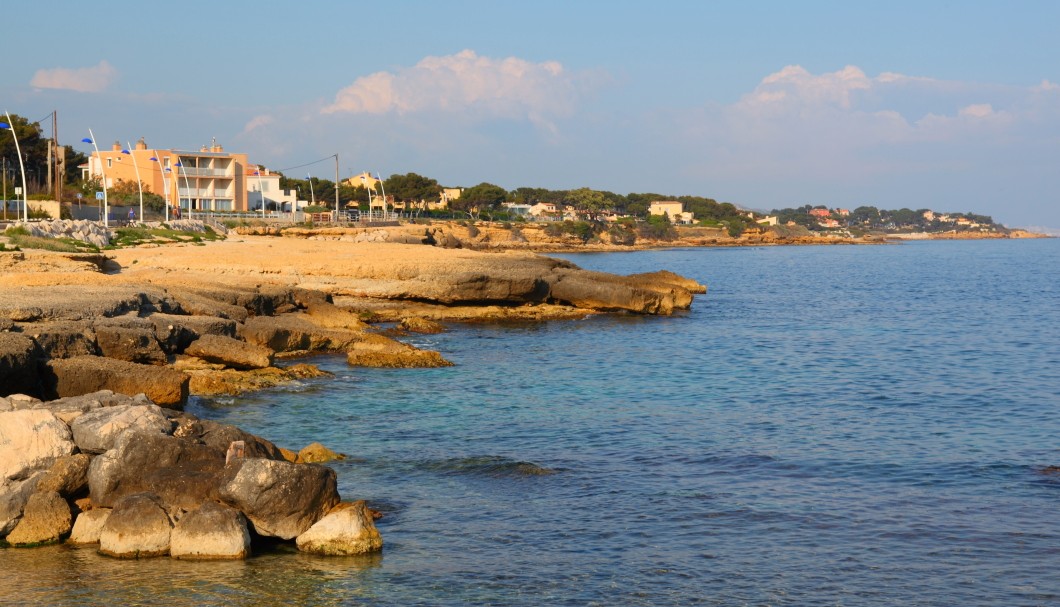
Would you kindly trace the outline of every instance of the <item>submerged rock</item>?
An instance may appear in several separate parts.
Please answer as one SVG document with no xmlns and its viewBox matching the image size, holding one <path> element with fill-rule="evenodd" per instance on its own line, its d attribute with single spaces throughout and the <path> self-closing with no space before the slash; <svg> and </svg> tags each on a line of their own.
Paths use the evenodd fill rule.
<svg viewBox="0 0 1060 607">
<path fill-rule="evenodd" d="M 342 460 L 347 457 L 343 454 L 335 452 L 318 442 L 314 442 L 300 450 L 297 455 L 297 462 L 302 463 L 323 463 L 336 460 Z"/>
</svg>

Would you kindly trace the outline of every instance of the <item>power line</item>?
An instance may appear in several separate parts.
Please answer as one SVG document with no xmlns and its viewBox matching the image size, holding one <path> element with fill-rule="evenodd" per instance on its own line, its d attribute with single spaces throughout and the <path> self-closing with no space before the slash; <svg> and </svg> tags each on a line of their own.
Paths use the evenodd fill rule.
<svg viewBox="0 0 1060 607">
<path fill-rule="evenodd" d="M 282 173 L 285 171 L 293 171 L 297 168 L 303 168 L 307 166 L 313 166 L 314 164 L 318 164 L 326 160 L 330 160 L 336 156 L 333 154 L 330 156 L 325 156 L 319 160 L 315 160 L 312 162 L 307 162 L 304 164 L 300 164 L 297 166 L 289 166 L 286 168 L 281 168 L 277 169 L 278 173 Z"/>
</svg>

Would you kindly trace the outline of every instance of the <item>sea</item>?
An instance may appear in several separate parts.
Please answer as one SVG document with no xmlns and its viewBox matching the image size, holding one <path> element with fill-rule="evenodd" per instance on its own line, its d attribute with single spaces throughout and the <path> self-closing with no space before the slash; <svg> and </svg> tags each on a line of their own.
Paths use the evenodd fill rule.
<svg viewBox="0 0 1060 607">
<path fill-rule="evenodd" d="M 282 549 L 262 552 L 241 562 L 119 561 L 69 546 L 0 550 L 1 603 L 51 605 L 529 605 L 1060 606 L 1060 470 L 1060 409 L 1060 239 L 902 243 L 894 245 L 679 249 L 561 256 L 584 268 L 625 274 L 666 268 L 709 285 L 689 310 L 667 317 L 604 315 L 569 322 L 452 324 L 445 334 L 402 338 L 417 346 L 439 350 L 456 365 L 450 368 L 398 370 L 349 368 L 341 355 L 310 360 L 336 376 L 236 398 L 192 399 L 190 412 L 241 427 L 294 450 L 316 440 L 349 456 L 333 465 L 344 499 L 365 499 L 384 516 L 377 523 L 386 544 L 381 555 L 320 558 Z"/>
</svg>

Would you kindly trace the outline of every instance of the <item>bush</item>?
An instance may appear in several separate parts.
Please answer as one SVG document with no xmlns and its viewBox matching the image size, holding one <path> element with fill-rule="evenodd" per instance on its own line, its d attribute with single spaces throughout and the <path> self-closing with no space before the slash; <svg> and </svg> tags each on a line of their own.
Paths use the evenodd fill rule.
<svg viewBox="0 0 1060 607">
<path fill-rule="evenodd" d="M 637 233 L 639 237 L 646 239 L 668 241 L 675 239 L 677 235 L 676 231 L 666 215 L 650 215 L 646 222 L 639 224 L 637 228 Z"/>
</svg>

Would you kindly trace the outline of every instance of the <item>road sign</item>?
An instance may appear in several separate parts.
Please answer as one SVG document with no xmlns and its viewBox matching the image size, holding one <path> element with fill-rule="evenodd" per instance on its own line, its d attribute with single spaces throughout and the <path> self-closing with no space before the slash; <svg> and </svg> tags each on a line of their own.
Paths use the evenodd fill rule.
<svg viewBox="0 0 1060 607">
<path fill-rule="evenodd" d="M 99 191 L 95 192 L 95 198 L 98 200 L 103 200 L 104 198 L 104 192 L 102 191 Z"/>
<path fill-rule="evenodd" d="M 82 199 L 83 195 L 83 194 L 79 192 L 79 193 L 76 194 L 77 199 Z"/>
</svg>

